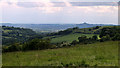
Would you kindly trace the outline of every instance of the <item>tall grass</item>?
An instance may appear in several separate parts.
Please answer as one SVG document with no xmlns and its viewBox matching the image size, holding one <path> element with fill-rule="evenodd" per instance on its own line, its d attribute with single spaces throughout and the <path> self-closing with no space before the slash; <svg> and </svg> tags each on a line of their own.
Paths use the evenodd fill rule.
<svg viewBox="0 0 120 68">
<path fill-rule="evenodd" d="M 36 51 L 21 52 L 17 52 L 3 53 L 3 66 L 117 66 L 118 64 L 118 41 L 110 41 L 106 42 L 101 42 L 103 43 L 98 42 L 93 44 L 79 45 L 78 45 L 71 47 L 55 49 L 42 50 Z"/>
</svg>

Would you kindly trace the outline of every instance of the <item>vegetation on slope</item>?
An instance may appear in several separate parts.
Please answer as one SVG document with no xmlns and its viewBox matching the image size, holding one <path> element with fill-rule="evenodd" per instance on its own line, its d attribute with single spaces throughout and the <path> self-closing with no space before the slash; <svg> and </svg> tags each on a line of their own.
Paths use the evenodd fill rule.
<svg viewBox="0 0 120 68">
<path fill-rule="evenodd" d="M 12 27 L 13 29 L 6 27 L 9 28 L 3 31 L 9 34 L 6 34 L 8 35 L 3 34 L 4 36 L 2 37 L 9 37 L 13 38 L 22 39 L 20 38 L 19 38 L 19 34 L 23 34 L 22 38 L 25 37 L 27 36 L 26 40 L 27 38 L 28 40 L 28 36 L 33 38 L 32 39 L 28 41 L 26 41 L 22 43 L 20 41 L 18 42 L 14 42 L 14 44 L 11 44 L 3 47 L 3 52 L 7 52 L 8 53 L 3 53 L 3 66 L 67 66 L 65 67 L 72 66 L 118 66 L 118 42 L 120 39 L 120 27 L 118 26 L 110 27 L 112 26 L 106 27 L 101 27 L 97 26 L 95 27 L 89 28 L 85 28 L 81 29 L 77 28 L 77 27 L 62 31 L 62 32 L 55 33 L 49 34 L 47 36 L 49 38 L 44 39 L 39 39 L 40 36 L 34 37 L 35 34 L 29 35 L 29 32 L 28 33 L 19 33 L 21 29 L 19 27 L 18 29 L 13 27 Z M 57 42 L 62 39 L 63 39 L 61 43 L 57 44 L 51 44 L 50 41 L 54 39 L 58 39 L 58 40 L 54 42 Z M 13 51 L 20 51 L 18 52 L 11 52 Z M 50 39 L 49 37 L 53 36 Z M 69 42 L 64 42 L 64 41 L 68 41 Z M 30 33 L 33 31 L 29 30 L 27 31 L 32 31 Z M 100 36 L 100 38 L 97 37 Z M 9 35 L 11 36 L 6 36 Z M 25 32 L 27 32 L 26 30 Z M 71 41 L 72 39 L 72 43 Z M 78 37 L 75 37 L 76 36 Z M 69 39 L 66 39 L 67 38 Z M 33 51 L 30 51 L 31 50 Z"/>
<path fill-rule="evenodd" d="M 51 39 L 51 43 L 57 43 L 66 42 L 70 43 L 75 40 L 78 40 L 78 36 L 79 37 L 83 35 L 87 36 L 88 38 L 94 36 L 92 35 L 97 35 L 99 40 L 101 38 L 103 37 L 101 36 L 99 38 L 99 34 L 100 35 L 104 34 L 104 35 L 109 34 L 110 36 L 111 37 L 110 33 L 112 33 L 113 33 L 113 36 L 116 35 L 117 32 L 117 36 L 116 37 L 119 35 L 120 35 L 120 34 L 118 33 L 120 33 L 119 31 L 120 29 L 120 27 L 118 26 L 97 26 L 95 27 L 87 28 L 83 28 L 81 29 L 77 27 L 67 29 L 67 30 L 56 32 L 58 33 L 51 33 L 47 35 L 49 36 L 43 38 L 50 38 Z M 108 32 L 111 32 L 109 33 L 107 33 Z M 106 30 L 106 32 L 106 34 L 105 32 Z"/>
<path fill-rule="evenodd" d="M 36 51 L 20 52 L 13 52 L 7 53 L 3 53 L 3 66 L 118 66 L 118 41 L 109 41 L 105 42 L 99 42 L 92 44 L 87 44 L 79 45 L 79 44 L 73 47 L 70 47 L 55 49 L 40 50 Z"/>
<path fill-rule="evenodd" d="M 35 37 L 38 37 L 36 33 L 35 31 L 34 33 L 34 31 L 30 29 L 20 28 L 16 27 L 12 27 L 2 26 L 2 41 L 3 39 L 2 43 L 3 45 L 7 45 L 12 44 L 16 42 L 24 42 Z"/>
<path fill-rule="evenodd" d="M 51 43 L 58 43 L 65 42 L 65 41 L 69 43 L 70 43 L 74 40 L 77 40 L 78 42 L 78 37 L 83 36 L 84 35 L 88 37 L 88 38 L 94 36 L 94 34 L 86 34 L 74 33 L 75 34 L 70 34 L 57 37 L 52 38 Z"/>
<path fill-rule="evenodd" d="M 101 30 L 100 37 L 101 37 L 99 40 L 98 36 L 100 35 L 91 35 L 93 34 L 85 35 L 87 34 L 83 35 L 81 33 L 78 37 L 78 38 L 73 35 L 73 36 L 69 34 L 70 35 L 64 35 L 60 37 L 55 38 L 53 39 L 52 37 L 52 42 L 54 41 L 55 44 L 52 44 L 50 43 L 51 39 L 47 38 L 49 39 L 40 39 L 36 38 L 38 39 L 33 39 L 29 41 L 22 43 L 19 42 L 17 43 L 12 44 L 8 46 L 4 46 L 2 51 L 4 52 L 19 51 L 34 50 L 41 50 L 45 49 L 58 48 L 69 46 L 73 46 L 79 44 L 91 44 L 97 42 L 102 42 L 111 40 L 115 41 L 116 40 L 120 40 L 120 34 L 118 30 L 120 29 L 118 26 L 113 26 L 115 27 L 105 27 L 102 29 Z M 55 39 L 57 40 L 54 40 Z M 58 43 L 59 42 L 61 43 Z"/>
<path fill-rule="evenodd" d="M 72 28 L 69 28 L 65 30 L 54 33 L 51 33 L 47 35 L 49 36 L 61 35 L 65 35 L 73 33 L 87 34 L 99 34 L 101 29 L 104 27 L 102 26 L 95 26 L 97 27 L 85 28 L 80 28 L 76 27 Z"/>
</svg>

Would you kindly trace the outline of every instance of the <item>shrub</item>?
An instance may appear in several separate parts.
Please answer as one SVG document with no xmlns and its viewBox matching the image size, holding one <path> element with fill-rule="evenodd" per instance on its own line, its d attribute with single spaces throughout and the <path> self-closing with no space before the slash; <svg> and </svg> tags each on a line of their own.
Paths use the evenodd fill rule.
<svg viewBox="0 0 120 68">
<path fill-rule="evenodd" d="M 14 43 L 14 44 L 6 46 L 4 46 L 3 45 L 2 52 L 9 52 L 16 51 L 20 51 L 21 49 L 21 45 L 18 43 Z"/>
<path fill-rule="evenodd" d="M 86 63 L 83 59 L 79 65 L 79 67 L 88 67 L 89 65 L 90 64 L 86 64 Z"/>
<path fill-rule="evenodd" d="M 118 32 L 113 38 L 112 36 L 112 40 L 120 40 L 120 34 Z"/>
<path fill-rule="evenodd" d="M 51 49 L 57 48 L 57 46 L 55 45 L 51 45 Z"/>
<path fill-rule="evenodd" d="M 100 39 L 100 42 L 102 42 L 110 40 L 110 36 L 108 35 L 104 36 Z"/>
<path fill-rule="evenodd" d="M 74 45 L 78 44 L 78 41 L 77 40 L 73 40 L 71 44 Z"/>
<path fill-rule="evenodd" d="M 105 27 L 101 30 L 100 37 L 100 38 L 104 38 L 100 40 L 102 41 L 109 40 L 111 39 L 114 40 L 120 40 L 120 26 L 116 26 L 112 27 Z M 105 36 L 106 36 L 106 37 L 105 38 Z"/>
<path fill-rule="evenodd" d="M 28 42 L 24 43 L 23 48 L 23 50 L 39 50 L 51 48 L 50 43 L 50 41 L 48 40 L 36 39 L 34 39 Z"/>
<path fill-rule="evenodd" d="M 32 50 L 39 50 L 51 48 L 55 48 L 57 46 L 53 45 L 50 45 L 50 41 L 48 40 L 37 39 L 33 39 L 33 40 L 26 42 L 25 43 L 21 45 L 20 43 L 16 43 L 8 46 L 3 46 L 3 47 L 2 51 L 5 52 L 19 51 L 23 51 Z"/>
<path fill-rule="evenodd" d="M 87 36 L 83 35 L 84 36 L 78 37 L 79 43 L 83 43 L 87 40 Z"/>
<path fill-rule="evenodd" d="M 98 40 L 97 34 L 96 36 L 95 34 L 92 38 L 92 40 Z"/>
<path fill-rule="evenodd" d="M 71 46 L 70 43 L 69 43 L 65 41 L 61 43 L 60 46 L 61 47 Z"/>
</svg>

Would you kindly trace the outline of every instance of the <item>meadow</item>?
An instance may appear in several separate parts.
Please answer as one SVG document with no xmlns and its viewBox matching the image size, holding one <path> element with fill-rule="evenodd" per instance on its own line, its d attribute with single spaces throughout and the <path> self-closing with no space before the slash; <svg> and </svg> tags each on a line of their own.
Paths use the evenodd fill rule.
<svg viewBox="0 0 120 68">
<path fill-rule="evenodd" d="M 87 34 L 75 33 L 71 33 L 71 34 L 60 36 L 53 38 L 52 37 L 51 43 L 62 43 L 60 42 L 67 41 L 65 42 L 71 43 L 73 40 L 77 40 L 78 42 L 78 37 L 79 37 L 83 35 L 87 36 L 88 38 L 93 36 L 94 35 L 96 34 Z"/>
<path fill-rule="evenodd" d="M 3 53 L 2 58 L 3 56 L 2 60 L 3 66 L 118 66 L 118 41 L 108 41 L 104 42 L 98 42 L 91 44 L 85 44 L 81 45 L 79 44 L 75 46 L 61 48 L 55 49 L 38 50 L 34 51 L 18 52 L 11 52 Z"/>
</svg>

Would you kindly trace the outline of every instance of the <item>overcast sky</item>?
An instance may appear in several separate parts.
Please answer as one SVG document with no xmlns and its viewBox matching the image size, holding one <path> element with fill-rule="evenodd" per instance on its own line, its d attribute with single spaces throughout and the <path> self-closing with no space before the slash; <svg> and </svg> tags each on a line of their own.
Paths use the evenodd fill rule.
<svg viewBox="0 0 120 68">
<path fill-rule="evenodd" d="M 14 23 L 19 24 L 17 23 L 28 24 L 79 24 L 85 22 L 93 24 L 118 24 L 118 8 L 117 4 L 118 0 L 85 0 L 86 1 L 82 0 L 49 0 L 30 0 L 25 2 L 22 0 L 1 0 L 0 3 L 0 22 L 3 23 Z"/>
</svg>

